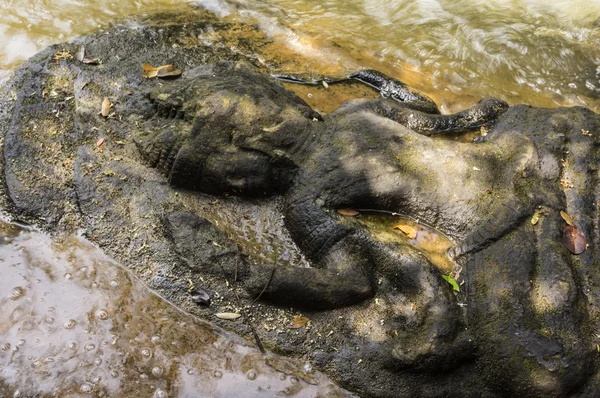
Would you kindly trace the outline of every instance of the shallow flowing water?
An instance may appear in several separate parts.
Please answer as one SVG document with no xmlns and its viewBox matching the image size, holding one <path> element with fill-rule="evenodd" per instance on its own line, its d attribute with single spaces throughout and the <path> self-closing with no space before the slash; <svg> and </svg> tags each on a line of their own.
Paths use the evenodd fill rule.
<svg viewBox="0 0 600 398">
<path fill-rule="evenodd" d="M 351 397 L 348 393 L 332 384 L 324 375 L 311 370 L 310 364 L 296 362 L 270 354 L 262 354 L 245 341 L 182 312 L 151 292 L 137 279 L 88 242 L 76 235 L 55 239 L 34 230 L 7 223 L 0 218 L 0 393 L 0 397 L 156 397 L 234 397 L 243 392 L 244 397 L 294 396 L 299 397 Z"/>
<path fill-rule="evenodd" d="M 580 0 L 503 0 L 499 1 L 467 0 L 366 0 L 351 2 L 340 0 L 195 0 L 127 0 L 116 2 L 101 2 L 86 0 L 0 0 L 0 77 L 17 64 L 49 44 L 67 40 L 115 20 L 160 10 L 184 9 L 188 3 L 200 4 L 230 19 L 257 21 L 266 32 L 281 40 L 308 59 L 301 72 L 347 72 L 357 68 L 375 68 L 406 81 L 430 95 L 447 111 L 453 111 L 469 105 L 483 96 L 496 96 L 514 103 L 527 103 L 540 106 L 584 105 L 598 110 L 600 50 L 600 2 Z"/>
</svg>

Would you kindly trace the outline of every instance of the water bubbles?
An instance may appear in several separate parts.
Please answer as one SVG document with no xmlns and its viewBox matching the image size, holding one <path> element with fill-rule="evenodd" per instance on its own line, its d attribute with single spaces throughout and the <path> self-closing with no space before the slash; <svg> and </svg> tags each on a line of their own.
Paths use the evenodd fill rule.
<svg viewBox="0 0 600 398">
<path fill-rule="evenodd" d="M 25 295 L 25 289 L 19 286 L 13 288 L 9 296 L 10 299 L 14 301 L 15 301 L 21 298 Z"/>
<path fill-rule="evenodd" d="M 284 395 L 291 395 L 292 391 L 289 387 L 285 387 L 287 388 L 283 388 L 285 389 L 282 391 Z"/>
<path fill-rule="evenodd" d="M 82 384 L 79 389 L 81 393 L 88 393 L 92 392 L 93 388 L 93 385 L 90 383 L 86 382 Z"/>
<path fill-rule="evenodd" d="M 69 330 L 74 328 L 76 326 L 77 322 L 75 320 L 71 319 L 70 319 L 63 325 L 64 327 L 64 328 Z"/>
<path fill-rule="evenodd" d="M 71 342 L 68 344 L 68 348 L 72 350 L 76 350 L 77 348 L 77 343 L 75 342 Z"/>
<path fill-rule="evenodd" d="M 32 363 L 32 367 L 37 368 L 41 366 L 42 365 L 42 361 L 38 360 L 37 360 Z"/>
<path fill-rule="evenodd" d="M 152 368 L 152 373 L 155 377 L 159 377 L 163 375 L 164 371 L 164 369 L 160 366 L 156 366 Z"/>
<path fill-rule="evenodd" d="M 141 355 L 145 358 L 148 359 L 152 357 L 152 351 L 148 348 L 142 348 L 140 351 Z"/>
<path fill-rule="evenodd" d="M 218 379 L 220 379 L 223 375 L 223 373 L 221 371 L 217 370 L 215 372 L 214 370 L 213 376 Z"/>
<path fill-rule="evenodd" d="M 51 317 L 47 317 L 46 319 L 45 317 L 45 322 L 48 324 L 53 324 L 55 320 L 55 318 Z"/>
<path fill-rule="evenodd" d="M 139 376 L 140 380 L 145 381 L 148 379 L 148 375 L 144 373 L 141 373 Z"/>
<path fill-rule="evenodd" d="M 13 397 L 14 398 L 19 398 L 23 397 L 23 395 L 19 389 L 18 389 L 14 392 Z"/>
<path fill-rule="evenodd" d="M 96 384 L 100 382 L 102 379 L 102 377 L 101 376 L 97 376 L 92 379 L 92 383 Z"/>
<path fill-rule="evenodd" d="M 256 371 L 252 370 L 247 373 L 247 378 L 250 380 L 255 380 L 257 377 Z"/>
<path fill-rule="evenodd" d="M 156 344 L 160 343 L 161 339 L 161 336 L 157 335 L 155 335 L 151 337 L 151 342 L 155 344 Z"/>
<path fill-rule="evenodd" d="M 73 278 L 71 277 L 73 277 L 71 273 L 67 273 L 64 275 L 65 279 L 69 280 Z"/>
<path fill-rule="evenodd" d="M 190 375 L 194 375 L 196 373 L 195 369 L 191 368 L 187 370 L 187 374 Z"/>
<path fill-rule="evenodd" d="M 96 312 L 96 317 L 100 320 L 104 321 L 109 319 L 110 317 L 110 316 L 107 310 L 103 309 L 101 309 Z"/>
<path fill-rule="evenodd" d="M 115 378 L 119 377 L 119 372 L 116 370 L 111 370 L 109 374 L 110 374 L 111 377 Z"/>
<path fill-rule="evenodd" d="M 86 344 L 84 348 L 85 348 L 86 351 L 91 351 L 95 349 L 96 348 L 95 344 L 91 343 L 87 343 L 89 344 Z"/>
<path fill-rule="evenodd" d="M 45 358 L 43 362 L 46 363 L 51 363 L 55 361 L 56 360 L 52 357 L 49 357 Z"/>
<path fill-rule="evenodd" d="M 116 280 L 111 280 L 109 283 L 109 284 L 111 287 L 115 287 L 119 286 L 119 282 Z"/>
<path fill-rule="evenodd" d="M 6 343 L 2 345 L 1 350 L 3 351 L 7 351 L 9 350 L 11 346 L 10 343 Z"/>
<path fill-rule="evenodd" d="M 168 396 L 167 392 L 164 390 L 159 388 L 155 391 L 154 396 L 154 398 L 167 398 Z"/>
<path fill-rule="evenodd" d="M 26 340 L 22 339 L 20 339 L 18 343 L 18 346 L 23 346 L 26 342 Z"/>
<path fill-rule="evenodd" d="M 280 380 L 283 381 L 284 381 L 288 378 L 287 377 L 285 374 L 281 374 L 280 376 Z"/>
<path fill-rule="evenodd" d="M 294 385 L 299 383 L 299 379 L 296 377 L 290 377 L 290 383 Z"/>
<path fill-rule="evenodd" d="M 94 364 L 97 366 L 100 366 L 103 362 L 102 358 L 97 358 L 94 360 Z"/>
</svg>

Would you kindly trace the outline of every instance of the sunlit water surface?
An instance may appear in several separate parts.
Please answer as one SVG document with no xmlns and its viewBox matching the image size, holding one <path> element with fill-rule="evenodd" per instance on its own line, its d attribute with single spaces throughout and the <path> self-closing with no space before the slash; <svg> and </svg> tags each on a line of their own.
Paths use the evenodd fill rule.
<svg viewBox="0 0 600 398">
<path fill-rule="evenodd" d="M 484 96 L 498 96 L 514 104 L 523 102 L 538 106 L 583 105 L 598 110 L 600 50 L 600 2 L 581 0 L 366 0 L 350 2 L 342 0 L 146 0 L 127 0 L 116 2 L 61 0 L 52 1 L 32 0 L 0 0 L 0 75 L 6 76 L 7 70 L 49 44 L 69 39 L 120 18 L 163 10 L 184 9 L 188 3 L 200 4 L 229 19 L 257 21 L 266 32 L 284 42 L 310 60 L 300 72 L 312 72 L 331 71 L 333 65 L 342 73 L 361 67 L 376 68 L 406 81 L 429 94 L 448 112 L 468 105 Z"/>
</svg>

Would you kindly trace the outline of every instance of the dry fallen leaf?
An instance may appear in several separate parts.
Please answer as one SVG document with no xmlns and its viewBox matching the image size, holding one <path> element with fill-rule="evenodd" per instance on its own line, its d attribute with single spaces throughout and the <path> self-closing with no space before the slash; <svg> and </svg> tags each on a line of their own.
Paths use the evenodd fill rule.
<svg viewBox="0 0 600 398">
<path fill-rule="evenodd" d="M 99 62 L 98 58 L 83 58 L 82 62 L 85 64 L 95 65 L 99 63 Z"/>
<path fill-rule="evenodd" d="M 359 213 L 358 211 L 350 209 L 338 209 L 337 212 L 342 215 L 352 217 L 358 215 Z"/>
<path fill-rule="evenodd" d="M 586 249 L 587 245 L 587 240 L 585 235 L 583 231 L 578 227 L 573 225 L 568 225 L 565 229 L 563 233 L 563 240 L 570 252 L 576 255 L 583 253 Z"/>
<path fill-rule="evenodd" d="M 544 216 L 545 214 L 545 212 L 540 206 L 535 212 L 531 219 L 531 223 L 532 225 L 536 225 L 540 219 L 540 217 Z"/>
<path fill-rule="evenodd" d="M 101 111 L 101 115 L 105 117 L 108 117 L 110 110 L 111 105 L 110 100 L 106 97 L 105 97 L 102 103 Z"/>
<path fill-rule="evenodd" d="M 76 55 L 76 59 L 81 62 L 83 62 L 85 55 L 85 47 L 82 45 L 81 44 L 78 48 Z"/>
<path fill-rule="evenodd" d="M 150 63 L 143 63 L 142 66 L 143 70 L 147 72 L 151 71 L 156 70 Z"/>
<path fill-rule="evenodd" d="M 223 312 L 225 313 L 219 313 L 215 314 L 215 316 L 221 319 L 230 320 L 235 320 L 241 317 L 241 314 L 237 313 Z"/>
<path fill-rule="evenodd" d="M 157 72 L 157 77 L 171 77 L 178 76 L 181 74 L 181 70 L 180 70 L 176 68 L 171 65 L 168 65 L 164 67 L 160 67 Z"/>
<path fill-rule="evenodd" d="M 572 219 L 566 212 L 562 211 L 560 211 L 560 214 L 563 219 L 569 226 L 573 226 L 575 225 Z"/>
<path fill-rule="evenodd" d="M 97 142 L 96 144 L 98 148 L 99 147 L 104 143 L 104 140 L 105 142 L 104 138 L 100 138 Z"/>
<path fill-rule="evenodd" d="M 146 78 L 163 77 L 172 77 L 181 75 L 181 70 L 176 68 L 171 64 L 163 65 L 155 68 L 149 63 L 145 63 L 141 65 L 144 71 L 142 77 Z"/>
<path fill-rule="evenodd" d="M 290 329 L 298 329 L 306 326 L 306 325 L 309 320 L 309 319 L 303 316 L 298 316 L 298 315 L 293 317 L 289 326 Z"/>
<path fill-rule="evenodd" d="M 412 226 L 404 224 L 398 224 L 393 227 L 393 228 L 402 231 L 409 239 L 413 239 L 415 238 L 417 233 L 416 229 Z"/>
</svg>

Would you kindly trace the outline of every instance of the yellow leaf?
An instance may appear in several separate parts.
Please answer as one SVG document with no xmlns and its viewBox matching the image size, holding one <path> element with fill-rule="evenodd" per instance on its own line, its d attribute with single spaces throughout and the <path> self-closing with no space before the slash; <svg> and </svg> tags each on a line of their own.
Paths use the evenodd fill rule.
<svg viewBox="0 0 600 398">
<path fill-rule="evenodd" d="M 393 227 L 393 228 L 402 231 L 409 239 L 413 239 L 415 238 L 417 233 L 416 229 L 412 226 L 404 224 L 398 224 Z"/>
<path fill-rule="evenodd" d="M 144 71 L 148 72 L 156 69 L 149 63 L 145 63 L 141 65 L 143 66 L 142 67 Z"/>
<path fill-rule="evenodd" d="M 536 225 L 537 224 L 539 220 L 539 216 L 540 216 L 538 212 L 535 212 L 531 219 L 531 223 L 532 225 Z"/>
<path fill-rule="evenodd" d="M 560 211 L 560 214 L 563 219 L 568 225 L 573 226 L 575 225 L 572 219 L 566 212 L 562 211 Z"/>
</svg>

